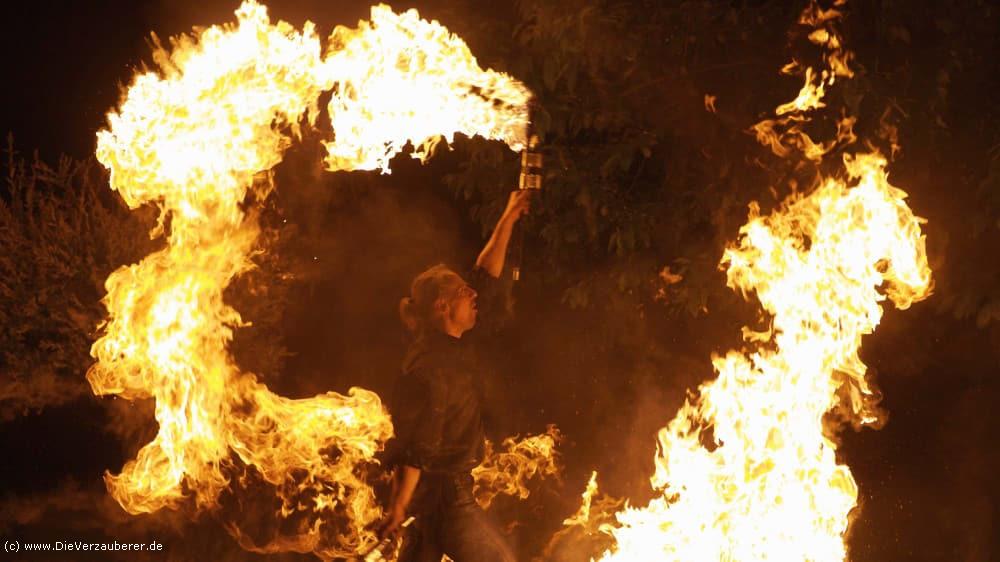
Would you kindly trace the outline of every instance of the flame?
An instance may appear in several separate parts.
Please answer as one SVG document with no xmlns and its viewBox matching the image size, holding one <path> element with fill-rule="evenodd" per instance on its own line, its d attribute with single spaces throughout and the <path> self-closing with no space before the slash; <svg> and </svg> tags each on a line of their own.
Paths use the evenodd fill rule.
<svg viewBox="0 0 1000 562">
<path fill-rule="evenodd" d="M 577 512 L 563 521 L 563 525 L 569 528 L 578 527 L 588 534 L 595 533 L 610 521 L 625 502 L 623 499 L 600 493 L 597 482 L 598 472 L 593 471 L 582 495 L 582 502 Z"/>
<path fill-rule="evenodd" d="M 576 525 L 585 526 L 590 520 L 591 506 L 594 496 L 598 490 L 597 478 L 598 474 L 597 471 L 593 471 L 582 496 L 581 506 L 576 513 L 563 521 L 563 525 L 568 526 L 572 526 Z"/>
<path fill-rule="evenodd" d="M 527 482 L 535 477 L 544 478 L 558 475 L 560 470 L 558 453 L 555 447 L 561 439 L 561 434 L 555 426 L 549 426 L 546 433 L 519 439 L 511 436 L 502 442 L 503 451 L 494 451 L 491 441 L 486 443 L 486 454 L 483 462 L 472 471 L 474 482 L 474 495 L 478 504 L 484 509 L 489 508 L 496 495 L 503 494 L 525 499 L 531 494 L 527 487 Z"/>
<path fill-rule="evenodd" d="M 812 0 L 799 18 L 798 24 L 815 28 L 808 36 L 811 42 L 824 48 L 823 59 L 827 67 L 818 72 L 812 67 L 803 67 L 795 60 L 782 68 L 782 73 L 791 75 L 802 74 L 805 82 L 794 100 L 777 106 L 774 119 L 763 120 L 751 127 L 760 143 L 770 146 L 775 155 L 786 158 L 796 148 L 809 160 L 818 162 L 835 147 L 853 143 L 856 139 L 853 132 L 855 118 L 844 115 L 837 123 L 837 134 L 835 138 L 818 144 L 802 127 L 810 121 L 810 113 L 827 106 L 822 100 L 828 88 L 835 84 L 838 77 L 850 78 L 854 75 L 849 65 L 853 54 L 845 49 L 834 25 L 842 19 L 843 14 L 834 7 L 824 11 Z M 847 0 L 842 0 L 834 3 L 841 7 Z"/>
<path fill-rule="evenodd" d="M 906 194 L 888 182 L 885 157 L 872 153 L 843 156 L 843 174 L 819 180 L 812 193 L 791 195 L 774 213 L 763 217 L 755 203 L 736 243 L 727 249 L 722 260 L 730 288 L 755 295 L 771 318 L 771 327 L 762 334 L 744 327 L 745 349 L 712 358 L 717 379 L 704 383 L 659 435 L 652 486 L 658 495 L 643 508 L 628 507 L 617 515 L 617 524 L 603 528 L 616 543 L 600 560 L 783 560 L 840 561 L 846 558 L 845 540 L 851 511 L 857 504 L 858 487 L 848 467 L 837 462 L 833 428 L 824 421 L 832 411 L 863 425 L 879 424 L 878 398 L 858 354 L 863 335 L 872 333 L 880 321 L 886 297 L 902 310 L 930 294 L 931 281 L 920 223 L 904 202 Z M 825 26 L 810 38 L 834 51 L 824 59 L 837 61 L 818 83 L 813 72 L 805 71 L 806 83 L 797 99 L 778 108 L 795 118 L 768 122 L 793 128 L 791 137 L 778 135 L 761 140 L 786 152 L 797 146 L 808 159 L 820 158 L 809 144 L 785 144 L 789 138 L 802 140 L 803 113 L 821 107 L 821 95 L 835 77 L 848 75 L 836 65 L 848 60 L 830 23 L 841 17 L 835 10 L 823 11 L 811 3 L 801 22 Z"/>
<path fill-rule="evenodd" d="M 451 143 L 454 132 L 501 140 L 517 152 L 526 145 L 530 93 L 525 86 L 503 73 L 481 69 L 464 42 L 438 23 L 421 20 L 415 9 L 396 15 L 386 5 L 372 7 L 370 23 L 362 21 L 357 29 L 336 28 L 330 38 L 332 54 L 328 61 L 338 84 L 329 103 L 329 111 L 336 137 L 326 145 L 328 152 L 326 162 L 330 170 L 381 170 L 388 173 L 388 163 L 409 141 L 415 148 L 412 156 L 424 161 L 442 138 Z"/>
<path fill-rule="evenodd" d="M 387 169 L 389 159 L 408 140 L 421 146 L 417 154 L 426 158 L 433 138 L 451 138 L 455 131 L 502 139 L 516 149 L 525 135 L 527 90 L 507 76 L 479 69 L 465 44 L 438 24 L 423 22 L 414 10 L 398 16 L 382 5 L 372 9 L 373 24 L 334 32 L 325 59 L 312 23 L 298 31 L 285 22 L 271 23 L 265 7 L 248 0 L 236 11 L 237 24 L 213 27 L 171 41 L 170 50 L 158 45 L 153 55 L 160 71 L 137 74 L 118 109 L 108 114 L 109 128 L 98 133 L 97 157 L 110 171 L 111 184 L 132 208 L 152 202 L 161 208 L 160 225 L 152 234 L 165 237 L 166 247 L 137 263 L 115 271 L 106 281 L 108 318 L 91 352 L 97 361 L 86 375 L 95 394 L 154 399 L 158 433 L 118 474 L 104 476 L 110 493 L 130 514 L 187 506 L 217 509 L 222 492 L 237 496 L 255 482 L 263 482 L 275 496 L 272 518 L 280 530 L 258 543 L 242 525 L 230 520 L 226 528 L 245 548 L 261 552 L 312 551 L 325 558 L 343 557 L 371 547 L 376 540 L 368 525 L 382 515 L 364 475 L 376 452 L 392 434 L 392 424 L 377 394 L 358 388 L 297 400 L 280 397 L 235 363 L 227 348 L 235 328 L 243 325 L 240 314 L 223 300 L 224 290 L 234 277 L 250 269 L 259 231 L 255 209 L 274 187 L 271 172 L 302 127 L 316 123 L 320 93 L 334 89 L 331 169 Z"/>
<path fill-rule="evenodd" d="M 534 558 L 533 562 L 542 562 L 555 559 L 565 560 L 587 552 L 593 552 L 601 548 L 607 548 L 611 538 L 600 531 L 615 520 L 615 516 L 625 503 L 623 499 L 610 496 L 599 492 L 597 471 L 593 471 L 581 497 L 582 501 L 576 512 L 563 521 L 563 527 L 550 538 L 539 557 Z"/>
</svg>

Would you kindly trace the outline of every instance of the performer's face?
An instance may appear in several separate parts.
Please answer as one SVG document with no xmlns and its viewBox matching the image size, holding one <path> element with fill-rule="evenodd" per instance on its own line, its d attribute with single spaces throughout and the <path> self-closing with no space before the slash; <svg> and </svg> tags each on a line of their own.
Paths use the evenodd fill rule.
<svg viewBox="0 0 1000 562">
<path fill-rule="evenodd" d="M 455 274 L 455 286 L 448 293 L 446 298 L 447 308 L 445 321 L 461 332 L 467 331 L 476 325 L 477 313 L 477 293 L 459 276 Z"/>
</svg>

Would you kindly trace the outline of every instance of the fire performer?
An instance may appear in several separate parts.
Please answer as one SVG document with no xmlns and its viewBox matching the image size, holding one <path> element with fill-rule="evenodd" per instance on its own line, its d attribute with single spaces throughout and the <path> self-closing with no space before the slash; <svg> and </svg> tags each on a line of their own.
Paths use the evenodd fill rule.
<svg viewBox="0 0 1000 562">
<path fill-rule="evenodd" d="M 506 562 L 515 560 L 514 553 L 474 500 L 471 470 L 483 461 L 484 443 L 480 393 L 475 385 L 480 374 L 461 336 L 477 324 L 477 295 L 497 290 L 494 285 L 502 272 L 513 227 L 529 207 L 530 191 L 520 190 L 511 193 L 506 207 L 470 274 L 465 278 L 443 265 L 436 265 L 418 275 L 411 283 L 410 295 L 400 302 L 400 317 L 413 336 L 391 406 L 397 438 L 390 461 L 396 465 L 392 498 L 381 531 L 383 537 L 395 533 L 410 513 L 417 518 L 405 531 L 399 562 L 439 562 L 445 553 L 456 562 Z"/>
</svg>

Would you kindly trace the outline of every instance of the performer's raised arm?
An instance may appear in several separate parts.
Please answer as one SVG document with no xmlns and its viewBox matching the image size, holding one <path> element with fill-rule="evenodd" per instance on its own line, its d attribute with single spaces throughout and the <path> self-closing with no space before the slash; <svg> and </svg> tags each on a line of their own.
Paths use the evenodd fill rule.
<svg viewBox="0 0 1000 562">
<path fill-rule="evenodd" d="M 508 246 L 514 226 L 523 214 L 528 211 L 530 204 L 531 190 L 516 190 L 511 193 L 504 211 L 493 230 L 492 234 L 477 259 L 476 266 L 494 278 L 498 278 L 502 273 Z"/>
</svg>

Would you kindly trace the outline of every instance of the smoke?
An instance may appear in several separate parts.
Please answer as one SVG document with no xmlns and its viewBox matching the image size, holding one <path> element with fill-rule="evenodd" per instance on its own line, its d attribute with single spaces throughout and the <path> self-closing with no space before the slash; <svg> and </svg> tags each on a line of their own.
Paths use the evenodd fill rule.
<svg viewBox="0 0 1000 562">
<path fill-rule="evenodd" d="M 285 228 L 280 257 L 288 264 L 287 292 L 282 321 L 283 337 L 289 352 L 276 392 L 296 396 L 359 385 L 386 396 L 399 367 L 405 335 L 398 319 L 398 300 L 407 294 L 411 278 L 431 264 L 441 261 L 470 265 L 475 255 L 469 256 L 456 235 L 458 217 L 447 192 L 429 180 L 402 172 L 387 177 L 369 173 L 327 175 L 320 181 L 291 181 L 283 177 L 285 169 L 296 170 L 298 158 L 291 156 L 279 169 L 276 217 Z M 398 181 L 396 177 L 410 177 L 408 184 Z"/>
<path fill-rule="evenodd" d="M 154 540 L 166 545 L 166 557 L 162 554 L 155 558 L 147 554 L 132 552 L 104 558 L 111 560 L 183 560 L 191 557 L 179 557 L 182 532 L 189 525 L 174 512 L 152 517 L 134 517 L 125 513 L 106 492 L 101 482 L 95 479 L 86 486 L 75 480 L 66 480 L 50 490 L 33 494 L 7 497 L 0 501 L 0 534 L 7 538 L 18 540 L 22 544 L 32 542 L 52 543 L 56 541 L 111 542 L 138 542 L 147 543 Z M 58 553 L 62 558 L 66 553 Z"/>
<path fill-rule="evenodd" d="M 291 555 L 262 557 L 245 551 L 236 543 L 220 536 L 220 523 L 212 514 L 193 519 L 178 511 L 165 510 L 159 513 L 136 516 L 127 514 L 107 493 L 101 481 L 96 478 L 88 483 L 67 479 L 48 491 L 25 495 L 7 497 L 0 501 L 0 532 L 5 538 L 18 540 L 22 546 L 26 543 L 84 542 L 89 543 L 141 543 L 147 545 L 155 541 L 163 546 L 159 552 L 114 552 L 102 553 L 100 560 L 121 561 L 157 561 L 186 562 L 194 560 L 213 560 L 237 562 L 259 560 L 305 560 L 303 556 Z M 59 560 L 67 558 L 67 552 L 53 552 L 48 555 L 33 555 L 31 560 Z"/>
<path fill-rule="evenodd" d="M 8 422 L 18 417 L 34 412 L 39 412 L 47 407 L 56 407 L 72 402 L 89 393 L 89 388 L 84 384 L 82 379 L 73 379 L 59 375 L 49 370 L 39 369 L 34 372 L 17 376 L 4 377 L 0 382 L 0 422 Z"/>
</svg>

